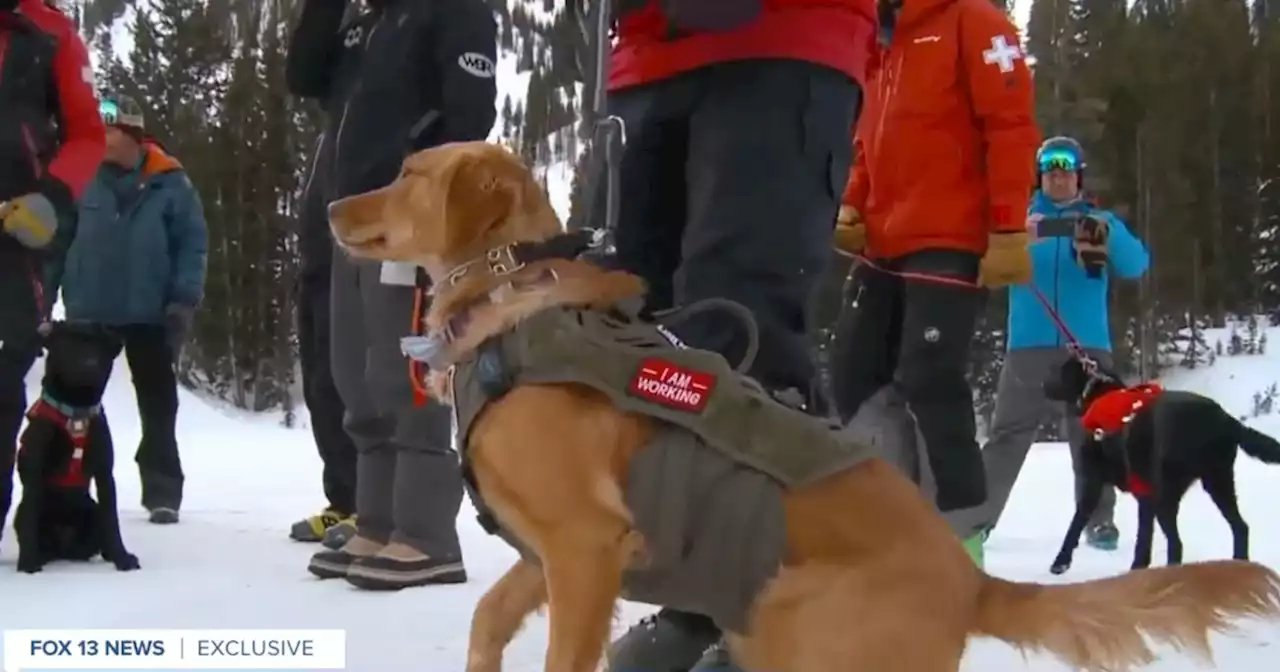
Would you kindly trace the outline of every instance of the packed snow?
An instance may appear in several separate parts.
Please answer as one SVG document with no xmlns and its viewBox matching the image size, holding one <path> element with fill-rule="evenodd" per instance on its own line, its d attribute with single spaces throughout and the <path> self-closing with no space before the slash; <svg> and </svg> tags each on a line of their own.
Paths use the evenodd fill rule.
<svg viewBox="0 0 1280 672">
<path fill-rule="evenodd" d="M 513 562 L 514 552 L 480 529 L 468 504 L 458 518 L 470 580 L 466 585 L 410 589 L 397 593 L 366 593 L 339 581 L 319 582 L 305 572 L 306 559 L 318 547 L 289 541 L 287 525 L 321 505 L 320 464 L 307 428 L 284 429 L 278 416 L 248 416 L 182 392 L 179 433 L 188 486 L 180 525 L 150 526 L 140 505 L 137 470 L 129 459 L 140 433 L 127 365 L 120 359 L 105 402 L 118 448 L 117 470 L 125 541 L 142 562 L 142 571 L 119 574 L 107 563 L 49 565 L 42 574 L 24 575 L 15 571 L 16 544 L 8 527 L 0 548 L 0 630 L 23 628 L 337 628 L 347 631 L 348 669 L 375 672 L 462 669 L 471 610 L 482 593 Z M 988 543 L 988 571 L 1001 577 L 1042 582 L 1076 581 L 1125 572 L 1131 557 L 1135 510 L 1132 500 L 1123 499 L 1116 516 L 1124 534 L 1120 550 L 1111 553 L 1082 548 L 1069 575 L 1053 578 L 1046 570 L 1072 512 L 1070 458 L 1062 444 L 1036 445 L 1015 489 L 1007 517 Z M 1236 415 L 1250 413 L 1252 393 L 1280 380 L 1280 357 L 1270 354 L 1221 358 L 1213 369 L 1175 372 L 1164 382 L 1216 396 Z M 1280 532 L 1269 522 L 1280 506 L 1279 472 L 1244 457 L 1238 463 L 1239 493 L 1245 517 L 1253 523 L 1253 557 L 1280 567 Z M 1188 497 L 1181 514 L 1187 561 L 1226 557 L 1230 551 L 1229 529 L 1198 487 Z M 1217 669 L 1258 672 L 1274 669 L 1280 626 L 1248 623 L 1237 636 L 1217 638 Z M 995 640 L 973 640 L 965 660 L 965 672 L 1009 671 L 1054 672 L 1067 669 L 1046 658 L 1026 659 Z M 510 646 L 507 670 L 540 670 L 547 636 L 546 617 L 538 615 Z M 1186 672 L 1203 668 L 1196 661 L 1170 652 L 1149 669 L 1158 672 Z M 651 608 L 624 603 L 615 627 L 620 631 Z M 1280 433 L 1280 415 L 1250 421 L 1265 432 Z M 29 389 L 36 394 L 41 368 L 39 362 L 29 376 Z M 1163 561 L 1163 541 L 1157 532 L 1156 562 Z"/>
</svg>

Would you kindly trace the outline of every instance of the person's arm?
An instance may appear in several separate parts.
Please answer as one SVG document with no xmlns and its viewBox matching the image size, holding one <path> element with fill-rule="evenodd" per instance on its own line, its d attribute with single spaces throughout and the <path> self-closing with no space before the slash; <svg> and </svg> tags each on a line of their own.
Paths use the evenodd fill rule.
<svg viewBox="0 0 1280 672">
<path fill-rule="evenodd" d="M 166 224 L 170 252 L 172 263 L 167 294 L 167 302 L 195 309 L 203 299 L 206 274 L 208 237 L 206 223 L 199 195 L 187 177 L 183 174 L 181 186 L 175 188 L 175 206 Z"/>
<path fill-rule="evenodd" d="M 432 75 L 440 77 L 441 106 L 439 128 L 423 134 L 412 149 L 450 142 L 486 140 L 497 116 L 496 99 L 497 26 L 493 11 L 485 0 L 451 0 L 435 11 L 428 36 L 435 61 Z"/>
<path fill-rule="evenodd" d="M 1120 218 L 1110 211 L 1098 212 L 1107 222 L 1108 231 L 1107 242 L 1107 254 L 1111 270 L 1118 277 L 1128 279 L 1138 278 L 1146 272 L 1150 263 L 1150 255 L 1145 245 L 1137 238 Z"/>
<path fill-rule="evenodd" d="M 870 178 L 867 168 L 861 141 L 855 138 L 853 150 L 854 156 L 848 181 L 842 199 L 841 220 L 847 223 L 846 214 L 860 218 L 864 211 L 869 194 L 870 184 Z M 851 213 L 846 209 L 852 209 Z"/>
<path fill-rule="evenodd" d="M 343 48 L 341 35 L 342 21 L 348 5 L 348 0 L 304 0 L 298 22 L 292 33 L 286 54 L 285 71 L 286 84 L 290 93 L 299 97 L 326 100 L 329 95 L 335 70 Z"/>
<path fill-rule="evenodd" d="M 1014 233 L 1026 231 L 1025 219 L 1034 181 L 1034 160 L 1041 136 L 1034 118 L 1034 100 L 1032 78 L 1014 26 L 1004 13 L 986 0 L 962 0 L 961 31 L 961 57 L 975 117 L 984 142 L 985 172 L 987 182 L 988 224 L 990 233 Z"/>
<path fill-rule="evenodd" d="M 58 105 L 55 114 L 60 133 L 60 142 L 48 166 L 42 191 L 58 211 L 60 221 L 75 218 L 75 202 L 94 177 L 104 158 L 106 149 L 105 128 L 98 109 L 98 100 L 94 90 L 94 78 L 86 47 L 67 18 L 58 12 L 55 19 L 66 23 L 57 33 L 57 50 L 53 59 L 53 69 Z"/>
</svg>

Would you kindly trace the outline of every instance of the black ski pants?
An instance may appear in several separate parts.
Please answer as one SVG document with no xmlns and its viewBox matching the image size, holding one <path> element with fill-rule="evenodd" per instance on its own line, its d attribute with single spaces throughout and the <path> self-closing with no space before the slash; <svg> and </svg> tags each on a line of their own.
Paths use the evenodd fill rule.
<svg viewBox="0 0 1280 672">
<path fill-rule="evenodd" d="M 175 357 L 166 328 L 162 325 L 133 324 L 116 327 L 122 337 L 119 345 L 123 350 L 132 378 L 141 426 L 141 439 L 135 457 L 139 470 L 142 489 L 142 506 L 149 510 L 160 507 L 180 510 L 183 494 L 184 478 L 176 438 L 178 399 Z M 119 349 L 110 356 L 118 356 Z"/>
<path fill-rule="evenodd" d="M 942 277 L 972 284 L 978 277 L 979 256 L 950 250 L 925 250 L 896 259 L 880 260 L 858 266 L 853 273 L 850 302 L 841 309 L 832 356 L 835 402 L 843 422 L 851 421 L 862 405 L 883 388 L 893 384 L 914 418 L 936 486 L 936 506 L 943 512 L 977 506 L 987 499 L 984 464 L 977 443 L 972 391 L 967 380 L 968 354 L 978 316 L 985 303 L 986 292 L 976 287 L 946 283 Z"/>
<path fill-rule="evenodd" d="M 609 93 L 609 111 L 625 122 L 627 144 L 620 165 L 620 213 L 616 232 L 617 264 L 649 283 L 648 307 L 654 311 L 713 297 L 730 298 L 751 310 L 759 327 L 761 348 L 750 373 L 769 389 L 796 389 L 816 406 L 820 404 L 808 333 L 808 302 L 827 264 L 835 218 L 851 164 L 851 131 L 860 105 L 861 90 L 855 82 L 836 70 L 800 61 L 758 60 L 713 65 L 656 83 Z M 683 322 L 673 330 L 688 346 L 718 351 L 736 365 L 744 355 L 747 333 L 728 315 L 714 311 Z"/>
<path fill-rule="evenodd" d="M 309 412 L 313 436 L 323 464 L 322 481 L 324 493 L 330 509 L 349 515 L 355 513 L 356 465 L 356 447 L 342 425 L 346 409 L 335 385 L 330 361 L 331 273 L 327 266 L 317 272 L 308 274 L 299 282 L 298 311 L 298 326 L 304 399 Z"/>
<path fill-rule="evenodd" d="M 43 311 L 43 295 L 40 285 L 40 268 L 37 257 L 0 232 L 0 536 L 2 536 L 5 517 L 11 507 L 14 489 L 13 476 L 18 436 L 27 406 L 26 376 L 42 348 L 37 329 Z"/>
</svg>

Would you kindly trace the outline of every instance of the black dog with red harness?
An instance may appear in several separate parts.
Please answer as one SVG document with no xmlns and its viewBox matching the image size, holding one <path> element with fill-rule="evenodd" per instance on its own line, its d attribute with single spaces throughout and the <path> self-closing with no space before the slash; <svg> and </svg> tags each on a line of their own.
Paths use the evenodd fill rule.
<svg viewBox="0 0 1280 672">
<path fill-rule="evenodd" d="M 1134 496 L 1138 504 L 1138 526 L 1132 569 L 1150 566 L 1154 523 L 1158 522 L 1167 540 L 1167 564 L 1179 564 L 1182 559 L 1182 544 L 1176 523 L 1181 500 L 1192 484 L 1199 481 L 1232 529 L 1234 559 L 1248 559 L 1248 527 L 1240 513 L 1236 496 L 1234 466 L 1238 450 L 1267 464 L 1280 464 L 1280 442 L 1243 424 L 1224 410 L 1216 401 L 1193 392 L 1168 390 L 1152 384 L 1127 386 L 1118 375 L 1099 366 L 1096 362 L 1079 356 L 1070 358 L 1043 384 L 1046 397 L 1077 406 L 1088 437 L 1081 453 L 1085 489 L 1050 572 L 1060 575 L 1069 569 L 1078 540 L 1101 497 L 1104 486 L 1111 485 Z"/>
<path fill-rule="evenodd" d="M 118 337 L 105 327 L 66 322 L 49 324 L 43 335 L 46 354 L 41 396 L 27 412 L 28 425 L 20 437 L 17 465 L 23 489 L 13 526 L 19 543 L 18 571 L 35 574 L 52 560 L 88 561 L 99 554 L 122 572 L 140 568 L 138 559 L 127 551 L 121 537 L 113 472 L 114 452 L 109 428 L 102 410 L 102 399 L 110 374 Z M 89 490 L 92 483 L 98 500 Z"/>
</svg>

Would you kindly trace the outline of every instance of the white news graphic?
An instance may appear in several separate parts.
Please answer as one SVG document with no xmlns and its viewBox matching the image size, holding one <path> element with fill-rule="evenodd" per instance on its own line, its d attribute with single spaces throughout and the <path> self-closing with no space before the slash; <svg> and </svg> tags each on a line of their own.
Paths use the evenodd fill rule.
<svg viewBox="0 0 1280 672">
<path fill-rule="evenodd" d="M 159 669 L 166 670 L 210 669 L 219 670 L 250 669 L 304 669 L 311 670 L 346 669 L 345 631 L 339 630 L 80 630 L 59 629 L 55 630 L 18 630 L 4 632 L 4 672 L 50 669 L 63 670 Z"/>
</svg>

